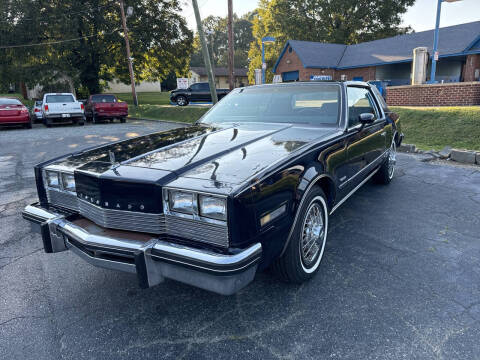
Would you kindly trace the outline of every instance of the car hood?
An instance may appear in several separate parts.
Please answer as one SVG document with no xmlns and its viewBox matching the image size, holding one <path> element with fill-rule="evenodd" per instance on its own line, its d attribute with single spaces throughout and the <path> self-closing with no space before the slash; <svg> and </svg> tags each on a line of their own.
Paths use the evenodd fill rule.
<svg viewBox="0 0 480 360">
<path fill-rule="evenodd" d="M 194 126 L 148 135 L 75 154 L 55 164 L 98 176 L 107 175 L 111 177 L 138 179 L 160 182 L 164 185 L 181 178 L 184 183 L 199 181 L 207 187 L 213 183 L 239 185 L 312 141 L 330 138 L 338 129 L 293 126 L 289 124 L 247 124 L 245 125 L 228 125 L 216 127 Z"/>
</svg>

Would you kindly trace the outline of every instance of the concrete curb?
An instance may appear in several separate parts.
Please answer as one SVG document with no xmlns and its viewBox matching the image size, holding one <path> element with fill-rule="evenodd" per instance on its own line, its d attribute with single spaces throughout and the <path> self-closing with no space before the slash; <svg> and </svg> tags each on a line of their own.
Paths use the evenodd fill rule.
<svg viewBox="0 0 480 360">
<path fill-rule="evenodd" d="M 415 145 L 411 144 L 403 144 L 396 149 L 400 152 L 422 154 L 427 155 L 430 157 L 421 161 L 427 161 L 439 159 L 449 160 L 461 163 L 468 164 L 475 164 L 480 165 L 480 152 L 469 150 L 465 150 L 453 149 L 449 146 L 444 147 L 441 151 L 424 151 L 417 149 Z"/>
</svg>

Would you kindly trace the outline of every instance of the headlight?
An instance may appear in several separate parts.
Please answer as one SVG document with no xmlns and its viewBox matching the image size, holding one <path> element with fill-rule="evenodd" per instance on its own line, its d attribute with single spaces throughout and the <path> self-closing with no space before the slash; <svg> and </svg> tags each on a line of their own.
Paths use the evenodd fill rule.
<svg viewBox="0 0 480 360">
<path fill-rule="evenodd" d="M 169 207 L 171 211 L 177 211 L 179 212 L 193 214 L 194 202 L 194 194 L 189 192 L 179 191 L 175 190 L 171 190 L 169 193 Z"/>
<path fill-rule="evenodd" d="M 46 171 L 45 174 L 46 180 L 49 187 L 59 188 L 59 173 L 54 171 Z"/>
<path fill-rule="evenodd" d="M 216 197 L 207 195 L 199 195 L 199 205 L 200 215 L 206 217 L 212 218 L 220 220 L 226 220 L 226 199 Z"/>
<path fill-rule="evenodd" d="M 74 176 L 73 174 L 69 174 L 63 173 L 62 176 L 63 189 L 71 192 L 75 192 L 76 191 L 75 186 L 75 181 Z"/>
</svg>

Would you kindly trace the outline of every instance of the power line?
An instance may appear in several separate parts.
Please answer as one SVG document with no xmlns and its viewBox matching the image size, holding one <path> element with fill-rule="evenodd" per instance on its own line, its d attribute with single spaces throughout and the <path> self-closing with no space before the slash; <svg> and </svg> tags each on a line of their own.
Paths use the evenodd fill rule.
<svg viewBox="0 0 480 360">
<path fill-rule="evenodd" d="M 109 35 L 114 33 L 119 30 L 121 28 L 117 28 L 110 32 L 106 33 L 102 33 L 85 36 L 80 37 L 76 38 L 62 40 L 47 42 L 38 43 L 34 44 L 24 44 L 5 46 L 0 46 L 0 49 L 9 49 L 14 48 L 29 47 L 40 46 L 56 44 L 68 42 L 78 41 L 78 40 L 90 38 L 103 35 Z"/>
</svg>

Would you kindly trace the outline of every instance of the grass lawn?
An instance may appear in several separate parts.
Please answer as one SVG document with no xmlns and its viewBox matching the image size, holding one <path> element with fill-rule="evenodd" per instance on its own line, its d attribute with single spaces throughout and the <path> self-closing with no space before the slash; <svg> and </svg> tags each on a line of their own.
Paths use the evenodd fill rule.
<svg viewBox="0 0 480 360">
<path fill-rule="evenodd" d="M 166 105 L 170 104 L 170 92 L 142 92 L 137 94 L 138 101 L 140 105 Z M 133 98 L 131 93 L 116 93 L 117 98 L 123 101 L 126 101 L 129 105 L 133 105 Z"/>
<path fill-rule="evenodd" d="M 391 107 L 393 111 L 399 114 L 401 122 L 402 130 L 405 135 L 404 143 L 414 144 L 419 148 L 423 150 L 439 150 L 448 145 L 454 148 L 473 150 L 480 150 L 480 107 L 448 107 L 426 108 L 398 107 Z"/>
<path fill-rule="evenodd" d="M 29 107 L 33 106 L 34 102 L 33 100 L 25 100 L 22 95 L 23 94 L 17 93 L 13 93 L 11 94 L 0 94 L 0 97 L 10 97 L 18 98 L 22 103 L 28 107 Z"/>
<path fill-rule="evenodd" d="M 188 106 L 182 107 L 166 105 L 141 105 L 141 103 L 136 109 L 133 105 L 129 107 L 129 117 L 159 120 L 166 120 L 189 123 L 193 123 L 201 117 L 210 107 Z"/>
</svg>

